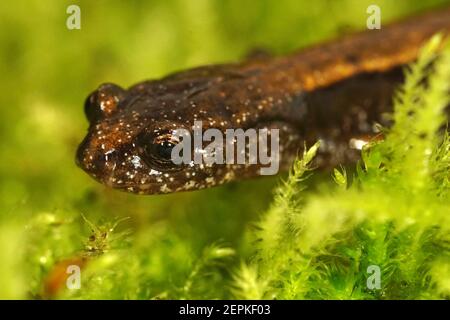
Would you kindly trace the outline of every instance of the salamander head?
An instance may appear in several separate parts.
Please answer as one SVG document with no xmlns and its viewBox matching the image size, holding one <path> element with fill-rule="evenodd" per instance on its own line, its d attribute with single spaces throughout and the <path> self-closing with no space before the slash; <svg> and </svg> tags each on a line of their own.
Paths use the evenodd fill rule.
<svg viewBox="0 0 450 320">
<path fill-rule="evenodd" d="M 159 100 L 145 95 L 133 94 L 113 84 L 103 84 L 87 98 L 85 105 L 85 112 L 90 124 L 87 136 L 79 146 L 76 155 L 77 165 L 98 181 L 108 186 L 130 192 L 142 194 L 154 194 L 197 189 L 215 185 L 220 174 L 216 167 L 193 164 L 174 164 L 171 158 L 172 149 L 180 142 L 175 133 L 182 128 L 191 129 L 185 122 L 181 123 L 177 114 Z"/>
</svg>

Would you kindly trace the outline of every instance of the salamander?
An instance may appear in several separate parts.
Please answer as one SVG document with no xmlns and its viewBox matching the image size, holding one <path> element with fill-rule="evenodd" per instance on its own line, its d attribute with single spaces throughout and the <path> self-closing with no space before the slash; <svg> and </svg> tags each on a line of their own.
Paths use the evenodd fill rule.
<svg viewBox="0 0 450 320">
<path fill-rule="evenodd" d="M 227 129 L 274 128 L 279 130 L 280 169 L 286 169 L 305 144 L 310 145 L 318 140 L 322 141 L 317 160 L 318 166 L 330 166 L 357 160 L 361 153 L 351 146 L 351 141 L 374 135 L 374 124 L 390 125 L 386 114 L 392 111 L 392 96 L 397 85 L 403 81 L 402 67 L 415 60 L 423 43 L 438 31 L 448 35 L 450 29 L 450 8 L 445 8 L 384 26 L 379 30 L 367 30 L 313 46 L 285 56 L 272 56 L 258 55 L 240 62 L 198 67 L 169 75 L 160 79 L 143 81 L 125 89 L 115 84 L 107 83 L 101 85 L 85 100 L 85 113 L 90 124 L 87 135 L 79 146 L 76 155 L 76 163 L 93 178 L 110 187 L 138 194 L 158 194 L 201 189 L 241 179 L 260 176 L 259 164 L 173 164 L 170 153 L 180 140 L 173 139 L 175 131 L 181 128 L 192 131 L 194 121 L 202 121 L 203 130 L 214 128 L 223 132 Z"/>
</svg>

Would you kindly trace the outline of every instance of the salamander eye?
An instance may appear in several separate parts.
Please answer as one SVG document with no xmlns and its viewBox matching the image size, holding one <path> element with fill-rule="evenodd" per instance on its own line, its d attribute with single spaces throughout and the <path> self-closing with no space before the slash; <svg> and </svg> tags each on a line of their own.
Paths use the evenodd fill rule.
<svg viewBox="0 0 450 320">
<path fill-rule="evenodd" d="M 172 160 L 172 149 L 180 142 L 177 138 L 173 136 L 169 133 L 164 133 L 166 134 L 161 134 L 156 137 L 152 139 L 147 139 L 147 141 L 143 141 L 143 152 L 144 158 L 149 165 L 158 169 L 173 169 L 177 167 Z"/>
<path fill-rule="evenodd" d="M 154 153 L 159 159 L 167 161 L 171 160 L 171 156 L 173 148 L 176 145 L 170 141 L 163 141 L 161 142 L 153 145 L 154 147 Z"/>
<path fill-rule="evenodd" d="M 116 110 L 118 105 L 120 101 L 124 99 L 126 91 L 122 88 L 114 84 L 108 83 L 100 85 L 98 89 L 91 93 L 87 98 L 85 102 L 85 107 L 84 107 L 86 116 L 90 123 L 96 122 L 102 118 L 111 114 Z"/>
</svg>

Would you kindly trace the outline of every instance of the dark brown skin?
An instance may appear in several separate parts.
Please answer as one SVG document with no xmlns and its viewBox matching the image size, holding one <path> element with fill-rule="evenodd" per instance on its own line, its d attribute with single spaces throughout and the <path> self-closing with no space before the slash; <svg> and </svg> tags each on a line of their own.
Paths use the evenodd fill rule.
<svg viewBox="0 0 450 320">
<path fill-rule="evenodd" d="M 374 123 L 387 124 L 383 115 L 392 110 L 391 102 L 394 89 L 403 80 L 402 67 L 415 59 L 421 46 L 436 32 L 450 33 L 450 8 L 432 12 L 375 30 L 369 30 L 282 57 L 253 57 L 241 63 L 200 67 L 171 75 L 161 79 L 139 83 L 126 90 L 112 84 L 103 84 L 88 97 L 84 108 L 90 123 L 89 132 L 77 150 L 77 164 L 96 180 L 111 187 L 138 194 L 157 194 L 199 189 L 259 175 L 259 165 L 175 165 L 166 159 L 175 143 L 172 138 L 173 130 L 181 128 L 191 130 L 195 120 L 203 121 L 203 130 L 216 127 L 223 132 L 227 129 L 280 128 L 281 169 L 286 169 L 306 141 L 309 146 L 320 138 L 322 142 L 318 159 L 318 165 L 331 166 L 358 159 L 358 150 L 351 149 L 350 140 L 374 136 Z"/>
</svg>

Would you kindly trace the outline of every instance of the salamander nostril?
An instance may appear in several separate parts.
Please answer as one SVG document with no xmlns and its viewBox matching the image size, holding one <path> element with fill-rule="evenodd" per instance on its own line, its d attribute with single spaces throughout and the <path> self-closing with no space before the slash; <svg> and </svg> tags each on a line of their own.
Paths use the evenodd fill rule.
<svg viewBox="0 0 450 320">
<path fill-rule="evenodd" d="M 104 176 L 112 174 L 116 167 L 118 159 L 118 153 L 114 150 L 105 152 L 95 151 L 91 153 L 87 152 L 85 158 L 84 165 L 84 169 L 88 172 L 92 174 L 96 174 L 96 175 L 100 174 Z"/>
</svg>

